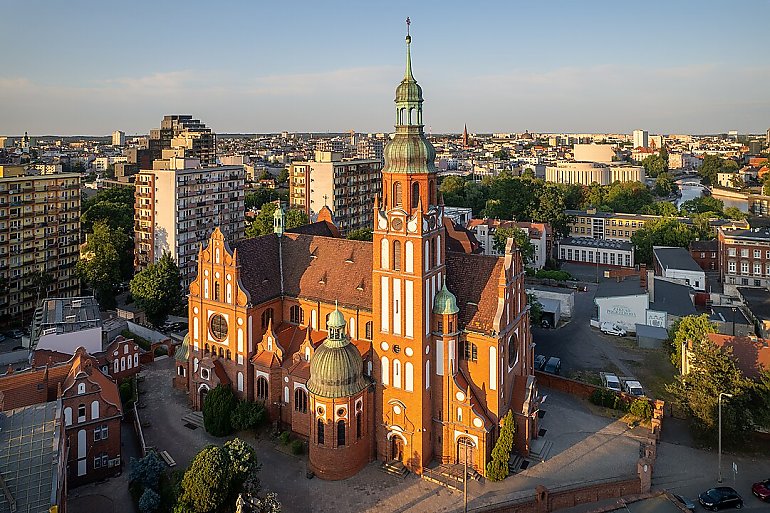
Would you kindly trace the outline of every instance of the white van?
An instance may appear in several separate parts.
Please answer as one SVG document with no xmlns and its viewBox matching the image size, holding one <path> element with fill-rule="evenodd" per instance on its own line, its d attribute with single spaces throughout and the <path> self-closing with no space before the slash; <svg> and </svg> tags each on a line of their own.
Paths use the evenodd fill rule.
<svg viewBox="0 0 770 513">
<path fill-rule="evenodd" d="M 620 327 L 616 324 L 609 322 L 603 322 L 600 327 L 601 331 L 606 334 L 618 336 L 626 336 L 627 333 L 626 330 Z"/>
</svg>

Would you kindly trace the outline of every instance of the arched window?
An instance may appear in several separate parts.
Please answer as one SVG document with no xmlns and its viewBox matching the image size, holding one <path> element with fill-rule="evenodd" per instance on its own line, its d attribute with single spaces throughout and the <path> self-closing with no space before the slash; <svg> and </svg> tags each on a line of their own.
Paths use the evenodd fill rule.
<svg viewBox="0 0 770 513">
<path fill-rule="evenodd" d="M 373 323 L 372 321 L 368 321 L 365 325 L 365 338 L 368 340 L 372 340 L 373 336 Z"/>
<path fill-rule="evenodd" d="M 346 444 L 345 421 L 340 419 L 337 423 L 337 446 L 343 446 Z"/>
<path fill-rule="evenodd" d="M 397 359 L 393 359 L 393 386 L 397 388 L 402 388 L 401 373 L 401 362 Z"/>
<path fill-rule="evenodd" d="M 396 181 L 393 185 L 393 206 L 398 207 L 402 206 L 402 186 L 401 182 Z"/>
<path fill-rule="evenodd" d="M 267 327 L 269 323 L 273 318 L 274 311 L 273 308 L 269 308 L 262 312 L 261 317 L 261 326 L 263 329 Z"/>
<path fill-rule="evenodd" d="M 219 282 L 215 282 L 214 285 L 214 299 L 215 301 L 219 301 L 220 299 L 220 284 Z"/>
<path fill-rule="evenodd" d="M 401 243 L 398 239 L 393 242 L 393 270 L 401 270 Z"/>
<path fill-rule="evenodd" d="M 219 356 L 220 358 L 224 358 L 225 356 L 224 349 L 221 347 L 219 347 Z"/>
<path fill-rule="evenodd" d="M 95 400 L 96 401 L 92 401 L 91 406 L 91 418 L 92 420 L 100 418 L 99 417 L 99 413 L 100 409 L 99 406 L 99 402 Z"/>
<path fill-rule="evenodd" d="M 517 340 L 518 338 L 516 333 L 513 333 L 509 339 L 508 344 L 508 366 L 513 367 L 518 360 L 518 345 Z"/>
<path fill-rule="evenodd" d="M 320 445 L 324 445 L 324 429 L 325 427 L 324 422 L 322 418 L 317 419 L 317 443 Z"/>
<path fill-rule="evenodd" d="M 387 356 L 383 356 L 381 362 L 381 377 L 383 385 L 389 385 L 390 380 L 389 377 L 390 369 L 389 364 L 389 360 Z"/>
<path fill-rule="evenodd" d="M 416 208 L 419 202 L 420 192 L 420 187 L 418 182 L 413 182 L 412 185 L 412 191 L 411 206 L 412 208 Z"/>
<path fill-rule="evenodd" d="M 436 181 L 432 180 L 429 183 L 429 204 L 431 205 L 435 205 L 437 204 L 436 199 L 436 189 L 435 182 Z"/>
<path fill-rule="evenodd" d="M 431 241 L 431 264 L 433 268 L 439 264 L 438 259 L 438 253 L 437 249 L 438 247 L 437 242 L 437 238 L 433 238 Z"/>
<path fill-rule="evenodd" d="M 360 411 L 356 413 L 356 434 L 357 438 L 361 438 L 363 434 L 362 416 L 362 412 Z"/>
<path fill-rule="evenodd" d="M 301 307 L 297 305 L 295 305 L 290 308 L 290 322 L 296 324 L 302 324 L 304 321 L 304 313 Z"/>
<path fill-rule="evenodd" d="M 304 389 L 300 388 L 295 388 L 294 401 L 295 411 L 302 413 L 307 413 L 308 400 L 308 396 Z"/>
<path fill-rule="evenodd" d="M 257 377 L 257 399 L 265 401 L 268 399 L 268 380 L 263 376 Z"/>
<path fill-rule="evenodd" d="M 204 354 L 208 354 L 210 350 L 209 344 L 207 342 L 204 346 Z"/>
<path fill-rule="evenodd" d="M 227 360 L 231 360 L 232 359 L 231 354 L 231 350 L 229 349 L 227 349 L 225 353 L 225 356 Z"/>
</svg>

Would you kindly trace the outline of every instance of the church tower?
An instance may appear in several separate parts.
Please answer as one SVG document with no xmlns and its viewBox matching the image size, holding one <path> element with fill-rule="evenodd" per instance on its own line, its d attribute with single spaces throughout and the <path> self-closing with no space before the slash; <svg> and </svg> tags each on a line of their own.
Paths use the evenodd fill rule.
<svg viewBox="0 0 770 513">
<path fill-rule="evenodd" d="M 438 205 L 434 146 L 426 139 L 423 129 L 423 93 L 412 73 L 410 49 L 411 37 L 406 35 L 406 68 L 404 78 L 396 89 L 395 108 L 395 135 L 384 150 L 385 164 L 383 170 L 382 202 L 375 202 L 375 223 L 373 237 L 373 318 L 374 324 L 373 349 L 375 356 L 374 376 L 376 380 L 377 453 L 379 458 L 386 461 L 399 460 L 409 469 L 419 473 L 432 458 L 433 425 L 431 407 L 431 377 L 436 366 L 433 362 L 435 349 L 431 343 L 431 307 L 436 293 L 442 288 L 445 276 L 445 232 L 442 221 L 443 209 Z"/>
</svg>

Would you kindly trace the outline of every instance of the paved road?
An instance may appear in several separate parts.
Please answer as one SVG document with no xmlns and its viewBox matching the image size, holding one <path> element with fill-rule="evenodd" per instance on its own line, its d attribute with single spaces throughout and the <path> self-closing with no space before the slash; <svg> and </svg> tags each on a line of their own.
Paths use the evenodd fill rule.
<svg viewBox="0 0 770 513">
<path fill-rule="evenodd" d="M 558 329 L 533 328 L 533 338 L 536 345 L 535 352 L 542 355 L 559 357 L 562 362 L 562 375 L 570 375 L 573 371 L 586 370 L 600 371 L 605 370 L 614 370 L 622 375 L 629 376 L 635 374 L 626 362 L 640 357 L 618 347 L 610 338 L 591 327 L 589 322 L 595 307 L 593 301 L 597 285 L 589 285 L 586 292 L 575 291 L 575 307 L 571 320 Z"/>
</svg>

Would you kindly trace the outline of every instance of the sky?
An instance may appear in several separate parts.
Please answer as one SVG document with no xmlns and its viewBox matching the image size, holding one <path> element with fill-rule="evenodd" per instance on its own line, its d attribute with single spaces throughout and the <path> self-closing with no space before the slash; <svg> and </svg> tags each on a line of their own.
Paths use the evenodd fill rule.
<svg viewBox="0 0 770 513">
<path fill-rule="evenodd" d="M 135 0 L 130 2 L 23 0 L 1 0 L 0 135 L 105 135 L 119 129 L 129 134 L 147 134 L 167 114 L 193 114 L 218 133 L 393 131 L 395 89 L 404 74 L 406 17 L 411 17 L 413 71 L 423 89 L 425 129 L 437 133 L 459 133 L 466 123 L 470 133 L 515 132 L 629 133 L 637 127 L 655 133 L 760 133 L 770 127 L 770 53 L 768 49 L 769 0 L 531 1 L 335 1 Z"/>
</svg>

